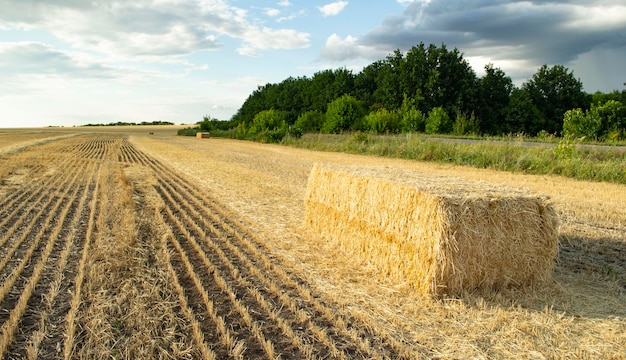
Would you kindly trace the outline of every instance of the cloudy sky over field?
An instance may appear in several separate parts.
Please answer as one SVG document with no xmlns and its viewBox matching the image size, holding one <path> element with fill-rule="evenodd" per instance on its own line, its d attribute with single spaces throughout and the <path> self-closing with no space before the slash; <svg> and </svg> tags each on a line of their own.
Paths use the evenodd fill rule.
<svg viewBox="0 0 626 360">
<path fill-rule="evenodd" d="M 459 48 L 480 77 L 487 62 L 501 68 L 519 85 L 532 76 L 542 64 L 564 64 L 581 79 L 587 92 L 621 90 L 626 79 L 626 4 L 621 0 L 509 1 L 499 0 L 386 0 L 375 1 L 259 0 L 101 0 L 0 0 L 0 127 L 61 125 L 65 126 L 122 121 L 134 122 L 164 120 L 179 123 L 194 123 L 207 114 L 222 119 L 229 119 L 258 85 L 280 81 L 290 76 L 311 76 L 321 69 L 345 67 L 358 72 L 364 66 L 384 57 L 396 49 L 405 51 L 421 42 Z"/>
</svg>

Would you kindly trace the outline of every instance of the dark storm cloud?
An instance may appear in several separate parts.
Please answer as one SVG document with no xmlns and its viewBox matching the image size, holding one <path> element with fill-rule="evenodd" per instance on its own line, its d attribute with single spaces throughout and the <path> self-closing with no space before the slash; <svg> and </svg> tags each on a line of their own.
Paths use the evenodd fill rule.
<svg viewBox="0 0 626 360">
<path fill-rule="evenodd" d="M 594 53 L 609 54 L 623 59 L 626 55 L 626 4 L 621 0 L 520 1 L 452 0 L 415 0 L 407 5 L 401 14 L 388 17 L 379 26 L 374 28 L 354 42 L 356 46 L 374 49 L 370 54 L 389 53 L 396 49 L 405 51 L 422 42 L 426 44 L 446 44 L 449 48 L 456 47 L 468 57 L 479 57 L 496 63 L 500 61 L 509 64 L 509 71 L 519 78 L 528 77 L 542 64 L 578 65 L 581 73 L 597 74 L 599 78 L 625 77 L 623 66 L 616 66 L 614 60 L 593 55 Z M 611 84 L 597 82 L 595 78 L 591 77 L 587 80 L 593 88 L 620 88 L 624 79 L 611 81 Z M 591 57 L 599 62 L 594 65 L 601 69 L 589 69 Z M 333 54 L 328 48 L 325 54 Z"/>
<path fill-rule="evenodd" d="M 612 47 L 625 45 L 626 23 L 604 26 L 600 23 L 584 22 L 576 27 L 576 22 L 584 19 L 585 12 L 599 11 L 600 7 L 592 2 L 568 1 L 557 2 L 473 1 L 449 1 L 435 0 L 428 3 L 414 2 L 407 7 L 402 15 L 389 18 L 379 27 L 372 30 L 360 40 L 363 45 L 378 47 L 388 47 L 392 45 L 398 48 L 406 49 L 421 42 L 438 44 L 443 43 L 469 53 L 486 48 L 492 48 L 505 46 L 513 49 L 511 53 L 501 55 L 512 58 L 524 58 L 530 60 L 542 60 L 551 63 L 565 63 L 575 59 L 578 55 L 604 45 Z"/>
</svg>

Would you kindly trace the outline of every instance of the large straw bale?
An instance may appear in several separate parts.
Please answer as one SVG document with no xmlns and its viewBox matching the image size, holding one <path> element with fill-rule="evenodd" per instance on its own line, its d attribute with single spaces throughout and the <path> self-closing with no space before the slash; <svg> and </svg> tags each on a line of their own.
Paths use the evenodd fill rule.
<svg viewBox="0 0 626 360">
<path fill-rule="evenodd" d="M 316 164 L 309 177 L 306 195 L 306 224 L 323 238 L 334 241 L 344 250 L 376 266 L 381 275 L 395 282 L 408 284 L 421 293 L 430 295 L 457 294 L 465 290 L 488 289 L 533 284 L 550 279 L 557 253 L 558 233 L 558 219 L 549 199 L 526 190 L 490 184 L 486 182 L 418 173 L 398 168 L 376 167 L 342 167 Z"/>
</svg>

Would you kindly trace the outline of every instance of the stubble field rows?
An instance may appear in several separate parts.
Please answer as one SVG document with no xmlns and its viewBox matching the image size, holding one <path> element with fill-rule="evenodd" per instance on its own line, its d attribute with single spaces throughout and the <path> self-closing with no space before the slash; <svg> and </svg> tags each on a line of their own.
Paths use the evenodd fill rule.
<svg viewBox="0 0 626 360">
<path fill-rule="evenodd" d="M 238 216 L 218 201 L 146 154 L 139 151 L 122 136 L 80 136 L 3 159 L 3 167 L 30 168 L 27 178 L 20 183 L 4 180 L 10 188 L 0 200 L 2 211 L 0 249 L 1 303 L 0 322 L 1 326 L 0 351 L 3 358 L 60 358 L 121 356 L 211 358 L 411 358 L 411 353 L 403 344 L 379 330 L 331 307 L 301 278 L 280 263 Z M 178 319 L 177 329 L 180 346 L 174 347 L 165 339 L 157 340 L 149 354 L 123 339 L 136 336 L 125 319 L 114 316 L 106 309 L 95 309 L 100 292 L 113 291 L 117 297 L 127 297 L 129 289 L 123 286 L 126 275 L 110 271 L 105 284 L 97 285 L 102 279 L 90 278 L 89 265 L 111 261 L 132 262 L 138 259 L 112 258 L 138 254 L 103 253 L 92 248 L 105 247 L 102 242 L 117 243 L 122 232 L 134 232 L 131 246 L 152 249 L 141 261 L 145 267 L 158 267 L 167 285 L 159 291 L 169 293 L 150 300 L 157 301 L 175 300 L 171 316 Z M 134 228 L 115 228 L 112 212 L 130 207 L 135 215 Z M 109 187 L 114 187 L 126 193 L 116 198 Z M 106 322 L 99 332 L 91 325 Z M 107 344 L 110 335 L 121 345 Z"/>
</svg>

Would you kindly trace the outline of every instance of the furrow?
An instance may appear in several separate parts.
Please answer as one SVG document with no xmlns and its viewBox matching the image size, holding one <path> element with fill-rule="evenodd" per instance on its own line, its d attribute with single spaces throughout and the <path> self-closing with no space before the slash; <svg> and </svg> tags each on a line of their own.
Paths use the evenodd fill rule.
<svg viewBox="0 0 626 360">
<path fill-rule="evenodd" d="M 9 314 L 8 320 L 2 325 L 0 337 L 0 354 L 4 354 L 12 341 L 16 330 L 28 306 L 31 296 L 35 290 L 49 257 L 57 243 L 57 239 L 62 230 L 64 221 L 74 204 L 72 201 L 68 201 L 64 208 L 61 210 L 57 224 L 50 235 L 40 257 L 37 262 L 33 264 L 31 275 L 23 274 L 28 280 L 21 291 L 19 291 L 19 297 L 16 301 L 15 305 Z M 72 196 L 75 200 L 78 191 L 78 187 L 75 181 L 71 185 L 74 189 Z M 39 242 L 41 237 L 44 233 L 40 231 L 36 238 L 36 242 Z M 4 305 L 7 299 L 3 299 L 3 308 L 8 308 Z M 54 211 L 50 217 L 58 212 Z M 27 264 L 26 260 L 20 264 Z M 21 273 L 21 269 L 15 273 Z"/>
<path fill-rule="evenodd" d="M 74 196 L 78 190 L 76 186 L 76 181 L 79 173 L 75 173 L 73 178 L 65 187 L 64 193 L 59 196 L 56 201 L 46 214 L 42 213 L 44 209 L 48 209 L 48 207 L 43 208 L 40 213 L 40 217 L 34 218 L 27 228 L 32 229 L 31 232 L 24 232 L 18 241 L 10 248 L 5 257 L 0 264 L 0 270 L 3 271 L 5 266 L 10 263 L 17 263 L 11 268 L 6 269 L 12 272 L 6 276 L 0 289 L 0 302 L 5 309 L 5 297 L 16 281 L 22 275 L 22 271 L 31 263 L 31 257 L 38 247 L 43 236 L 50 231 L 51 225 L 53 218 L 57 213 L 63 202 L 71 204 L 69 200 Z M 22 252 L 18 252 L 19 248 L 27 246 L 27 238 L 35 236 L 29 246 Z M 38 232 L 34 233 L 35 228 L 34 223 L 39 219 L 44 225 L 40 227 Z M 72 188 L 74 188 L 71 195 L 67 196 Z M 11 258 L 15 261 L 10 262 Z M 3 314 L 0 315 L 1 320 Z"/>
<path fill-rule="evenodd" d="M 187 298 L 185 295 L 185 290 L 179 280 L 179 273 L 174 269 L 170 253 L 166 250 L 164 253 L 166 259 L 167 269 L 169 276 L 173 280 L 173 285 L 178 295 L 178 299 L 184 316 L 191 325 L 192 329 L 192 336 L 195 343 L 202 354 L 204 360 L 213 360 L 218 358 L 215 352 L 206 345 L 204 334 L 194 312 L 190 307 L 188 303 Z"/>
<path fill-rule="evenodd" d="M 22 226 L 25 222 L 36 218 L 43 213 L 44 208 L 40 206 L 40 211 L 36 213 L 36 208 L 42 204 L 48 204 L 51 197 L 58 192 L 59 186 L 72 176 L 71 172 L 67 172 L 62 176 L 56 177 L 54 181 L 50 183 L 37 183 L 33 185 L 15 192 L 24 195 L 16 199 L 17 205 L 7 205 L 6 209 L 13 209 L 10 214 L 6 214 L 0 224 L 0 229 L 5 227 L 10 224 L 9 228 L 5 230 L 3 235 L 0 238 L 0 248 L 2 248 L 12 235 L 14 238 L 18 233 L 19 228 L 30 229 L 33 224 Z"/>
<path fill-rule="evenodd" d="M 59 245 L 63 245 L 56 264 L 47 266 L 49 273 L 47 277 L 42 275 L 42 279 L 50 279 L 46 282 L 41 280 L 43 289 L 39 290 L 42 300 L 28 307 L 24 318 L 32 318 L 36 323 L 31 333 L 22 332 L 16 337 L 12 346 L 9 350 L 10 353 L 31 359 L 40 358 L 41 344 L 45 339 L 49 338 L 49 332 L 53 329 L 59 333 L 63 324 L 61 319 L 51 319 L 54 312 L 58 318 L 64 318 L 63 308 L 67 310 L 66 301 L 59 302 L 58 298 L 64 296 L 71 287 L 69 283 L 72 279 L 64 276 L 71 252 L 76 249 L 75 241 L 81 242 L 77 238 L 80 233 L 80 221 L 84 214 L 85 203 L 90 195 L 90 186 L 94 173 L 92 164 L 85 171 L 88 177 L 87 182 L 83 185 L 83 189 L 70 222 L 62 227 L 66 233 Z"/>
<path fill-rule="evenodd" d="M 203 282 L 199 277 L 200 286 L 221 300 L 213 303 L 212 307 L 224 320 L 230 326 L 235 329 L 235 333 L 247 337 L 246 345 L 248 351 L 255 354 L 262 353 L 269 358 L 274 358 L 274 345 L 269 341 L 261 330 L 260 323 L 255 322 L 250 314 L 240 300 L 236 291 L 232 289 L 231 285 L 222 275 L 220 270 L 204 257 L 189 248 L 190 234 L 186 233 L 185 227 L 173 214 L 171 209 L 166 206 L 166 216 L 165 221 L 176 230 L 171 243 L 191 274 L 196 272 L 195 267 L 202 268 L 201 272 L 212 275 L 214 281 L 210 282 L 205 278 Z M 236 310 L 238 316 L 232 313 L 232 307 Z M 268 320 L 267 316 L 262 320 Z M 250 333 L 254 341 L 250 339 Z M 193 260 L 188 259 L 191 255 Z"/>
<path fill-rule="evenodd" d="M 76 324 L 75 320 L 79 309 L 82 293 L 82 286 L 85 278 L 86 266 L 90 245 L 96 229 L 96 222 L 100 212 L 100 205 L 99 198 L 102 174 L 102 166 L 98 165 L 94 175 L 96 180 L 91 201 L 89 205 L 89 210 L 88 220 L 85 233 L 83 247 L 80 252 L 81 256 L 77 268 L 77 273 L 75 278 L 74 289 L 67 314 L 65 324 L 66 329 L 63 345 L 63 356 L 66 360 L 71 359 L 74 352 L 76 329 Z"/>
<path fill-rule="evenodd" d="M 320 336 L 325 330 L 308 320 L 308 315 L 295 305 L 295 301 L 287 296 L 273 283 L 263 275 L 263 271 L 256 268 L 248 269 L 232 262 L 233 254 L 227 254 L 214 242 L 225 235 L 213 227 L 208 235 L 196 224 L 196 220 L 190 218 L 186 211 L 178 211 L 176 216 L 185 222 L 177 221 L 177 225 L 180 231 L 186 230 L 191 232 L 185 237 L 194 248 L 195 252 L 203 254 L 203 261 L 209 262 L 208 257 L 217 257 L 217 261 L 228 270 L 224 272 L 228 275 L 227 283 L 234 284 L 247 293 L 254 301 L 275 324 L 289 340 L 291 345 L 300 352 L 300 356 L 311 358 L 315 353 L 317 357 L 324 357 L 331 355 L 336 358 L 345 358 L 345 354 L 337 348 L 337 342 L 327 336 Z M 163 194 L 167 199 L 169 203 L 179 203 L 172 199 L 170 193 Z M 200 245 L 196 242 L 195 237 L 205 240 Z M 204 265 L 210 268 L 215 268 L 209 263 Z M 333 326 L 327 322 L 326 326 Z"/>
</svg>

